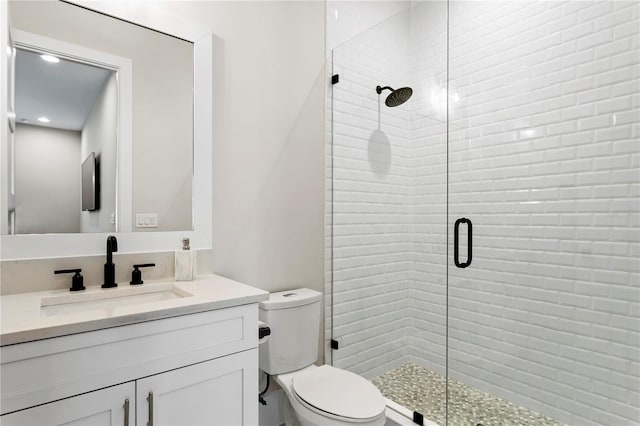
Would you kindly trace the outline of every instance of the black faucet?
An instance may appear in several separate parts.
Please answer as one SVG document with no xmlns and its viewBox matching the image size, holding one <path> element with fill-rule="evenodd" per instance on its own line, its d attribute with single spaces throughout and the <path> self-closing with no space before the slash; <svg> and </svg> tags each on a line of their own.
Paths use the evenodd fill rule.
<svg viewBox="0 0 640 426">
<path fill-rule="evenodd" d="M 104 265 L 104 284 L 100 287 L 105 288 L 110 288 L 117 287 L 117 283 L 115 281 L 115 266 L 113 262 L 113 257 L 112 253 L 118 251 L 117 244 L 117 240 L 115 236 L 108 236 L 106 246 L 107 255 L 106 262 Z"/>
</svg>

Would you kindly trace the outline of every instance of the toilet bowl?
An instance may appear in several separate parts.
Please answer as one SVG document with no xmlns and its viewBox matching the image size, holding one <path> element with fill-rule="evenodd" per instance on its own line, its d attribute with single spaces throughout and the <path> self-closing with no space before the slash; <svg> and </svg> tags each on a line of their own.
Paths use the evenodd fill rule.
<svg viewBox="0 0 640 426">
<path fill-rule="evenodd" d="M 271 294 L 268 301 L 260 302 L 259 320 L 268 325 L 271 330 L 270 338 L 259 346 L 260 369 L 270 375 L 282 388 L 286 394 L 285 409 L 285 425 L 317 426 L 383 426 L 386 420 L 385 414 L 386 404 L 385 400 L 379 391 L 371 382 L 356 374 L 327 365 L 318 366 L 314 365 L 317 357 L 321 309 L 321 293 L 308 289 L 298 289 Z"/>
<path fill-rule="evenodd" d="M 376 387 L 363 378 L 355 374 L 327 365 L 317 366 L 313 365 L 294 372 L 274 376 L 275 381 L 279 384 L 286 394 L 291 411 L 288 415 L 290 423 L 303 426 L 312 425 L 338 426 L 340 425 L 381 426 L 385 424 L 385 413 L 386 405 L 384 399 Z"/>
</svg>

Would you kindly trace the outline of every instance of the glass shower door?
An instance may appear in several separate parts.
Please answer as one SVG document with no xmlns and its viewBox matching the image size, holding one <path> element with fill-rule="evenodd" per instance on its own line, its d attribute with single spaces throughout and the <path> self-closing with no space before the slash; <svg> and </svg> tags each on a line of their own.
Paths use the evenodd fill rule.
<svg viewBox="0 0 640 426">
<path fill-rule="evenodd" d="M 366 376 L 408 416 L 453 425 L 639 424 L 640 326 L 640 152 L 639 135 L 640 4 L 636 2 L 411 2 L 410 7 L 333 50 L 332 64 L 337 83 L 332 86 L 332 140 L 330 160 L 330 222 L 331 334 L 333 348 L 328 357 L 335 366 Z M 377 94 L 376 87 L 412 87 L 413 96 L 400 106 L 385 105 L 390 88 Z"/>
<path fill-rule="evenodd" d="M 638 88 L 638 28 L 639 4 L 628 2 L 450 2 L 449 164 L 449 252 L 455 256 L 448 263 L 448 424 L 589 425 L 618 425 L 639 423 L 637 404 L 639 355 L 638 346 L 639 199 Z"/>
<path fill-rule="evenodd" d="M 334 49 L 331 62 L 336 83 L 332 85 L 331 206 L 331 228 L 332 326 L 330 330 L 334 348 L 330 353 L 333 365 L 359 374 L 370 380 L 404 413 L 444 423 L 446 412 L 446 156 L 446 2 L 424 2 L 416 4 Z M 412 96 L 406 100 L 407 90 L 397 91 L 404 87 L 412 88 Z M 407 101 L 396 106 L 396 97 Z"/>
</svg>

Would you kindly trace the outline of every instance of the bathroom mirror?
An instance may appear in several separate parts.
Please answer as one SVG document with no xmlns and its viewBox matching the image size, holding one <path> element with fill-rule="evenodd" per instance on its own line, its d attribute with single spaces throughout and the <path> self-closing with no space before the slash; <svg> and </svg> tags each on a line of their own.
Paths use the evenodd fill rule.
<svg viewBox="0 0 640 426">
<path fill-rule="evenodd" d="M 147 109 L 144 102 L 136 100 L 136 69 L 146 69 L 137 64 L 135 58 L 130 61 L 133 72 L 131 114 L 117 123 L 118 130 L 129 127 L 132 135 L 129 146 L 117 144 L 117 235 L 120 242 L 120 252 L 162 251 L 175 249 L 183 237 L 190 237 L 194 248 L 211 248 L 211 197 L 212 36 L 209 30 L 201 26 L 164 14 L 143 5 L 133 6 L 119 2 L 47 2 L 39 3 L 37 8 L 54 5 L 72 9 L 76 13 L 80 13 L 116 21 L 118 25 L 133 25 L 146 33 L 136 43 L 146 48 L 145 56 L 155 58 L 151 52 L 157 50 L 148 40 L 159 35 L 173 39 L 175 43 L 189 46 L 187 55 L 172 54 L 162 59 L 153 61 L 154 70 L 169 69 L 171 77 L 163 77 L 166 83 L 177 74 L 188 75 L 188 102 L 172 112 L 138 119 L 136 108 Z M 114 233 L 103 230 L 90 234 L 78 233 L 7 235 L 7 218 L 2 216 L 3 231 L 1 249 L 1 259 L 12 259 L 89 255 L 103 253 L 106 235 Z M 11 10 L 13 2 L 2 2 L 2 41 L 7 47 L 24 44 L 19 38 L 38 29 L 21 24 L 24 29 L 18 29 L 15 22 L 19 13 Z M 6 174 L 12 160 L 11 148 L 2 143 L 2 165 L 1 207 L 3 212 L 10 210 L 16 203 Z M 10 90 L 3 90 L 2 113 L 10 120 L 2 119 L 3 142 L 19 124 L 11 121 L 12 102 Z M 169 91 L 165 83 L 160 91 L 157 86 L 150 91 L 156 97 L 146 101 L 152 103 L 167 102 L 177 104 L 177 100 L 183 93 Z M 122 30 L 113 30 L 96 37 L 103 43 L 120 38 L 123 45 L 133 46 L 132 36 L 127 37 Z M 136 214 L 157 215 L 158 228 L 136 228 Z M 162 228 L 166 218 L 178 210 L 187 212 L 178 214 L 188 219 L 176 221 L 175 227 Z M 2 70 L 10 70 L 12 57 L 8 54 L 2 56 Z M 184 112 L 189 112 L 188 126 L 178 125 L 178 115 Z M 56 37 L 40 36 L 71 44 L 63 34 L 48 34 Z M 2 85 L 11 88 L 12 78 L 9 71 L 3 77 Z M 159 207 L 145 208 L 143 202 L 163 200 Z M 150 129 L 151 136 L 140 136 L 135 129 Z M 88 48 L 115 55 L 102 45 Z M 153 73 L 147 68 L 143 75 L 148 80 Z M 174 66 L 179 63 L 189 65 L 177 71 Z M 170 158 L 168 162 L 158 161 L 158 155 Z M 71 24 L 79 21 L 77 17 L 67 18 Z M 160 125 L 170 123 L 171 132 Z M 128 214 L 120 213 L 129 204 Z M 169 141 L 160 137 L 169 134 Z M 36 2 L 16 2 L 28 5 Z M 123 106 L 119 99 L 119 113 Z M 147 230 L 157 232 L 134 232 Z M 122 82 L 118 73 L 118 84 Z M 82 56 L 75 56 L 82 62 Z"/>
<path fill-rule="evenodd" d="M 37 203 L 21 183 L 27 175 L 33 180 L 38 173 L 37 166 L 27 170 L 29 162 L 16 162 L 9 175 L 16 175 L 15 206 L 10 217 L 14 233 L 90 232 L 188 230 L 192 228 L 191 196 L 193 148 L 193 43 L 182 39 L 60 1 L 8 1 L 15 45 L 46 54 L 42 57 L 57 61 L 28 62 L 17 55 L 15 70 L 15 110 L 17 123 L 22 123 L 28 106 L 37 104 L 37 113 L 46 123 L 28 122 L 27 126 L 37 125 L 51 129 L 79 131 L 83 143 L 105 148 L 97 151 L 103 187 L 108 190 L 100 192 L 102 209 L 90 212 L 82 212 L 75 224 L 67 224 L 69 215 L 62 209 L 50 210 L 40 223 L 33 225 Z M 69 64 L 73 61 L 92 64 L 96 68 L 113 69 L 116 77 L 112 85 L 117 93 L 110 113 L 97 105 L 89 119 L 83 110 L 76 113 L 87 120 L 86 130 L 83 123 L 70 127 L 65 124 L 73 113 L 69 105 L 76 103 L 78 97 L 91 97 L 81 93 L 88 79 L 87 74 L 74 75 Z M 131 151 L 132 173 L 130 178 L 117 180 L 115 152 L 117 144 Z M 108 56 L 115 56 L 131 63 L 131 88 L 122 88 L 124 70 L 109 63 Z M 21 131 L 25 126 L 19 126 L 15 138 L 15 155 L 23 158 Z M 34 68 L 46 64 L 46 69 L 33 78 Z M 55 200 L 63 189 L 59 186 L 49 194 Z M 53 175 L 46 180 L 43 175 L 42 186 L 52 186 Z M 131 126 L 125 129 L 121 123 L 131 117 Z M 130 191 L 132 200 L 117 199 Z M 71 198 L 70 194 L 63 194 L 63 199 Z M 29 90 L 38 84 L 40 90 Z M 90 50 L 93 54 L 86 55 L 84 50 Z M 74 189 L 67 185 L 67 193 Z"/>
</svg>

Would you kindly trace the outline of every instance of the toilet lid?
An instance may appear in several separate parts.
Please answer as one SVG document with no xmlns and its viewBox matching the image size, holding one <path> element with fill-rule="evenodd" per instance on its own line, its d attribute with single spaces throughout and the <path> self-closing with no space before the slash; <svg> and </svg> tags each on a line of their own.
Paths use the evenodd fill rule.
<svg viewBox="0 0 640 426">
<path fill-rule="evenodd" d="M 367 419 L 376 417 L 383 413 L 386 406 L 385 401 L 378 389 L 371 383 L 362 377 L 350 372 L 327 365 L 305 371 L 293 378 L 292 389 L 298 396 L 308 404 L 320 410 L 337 416 L 355 419 Z"/>
</svg>

